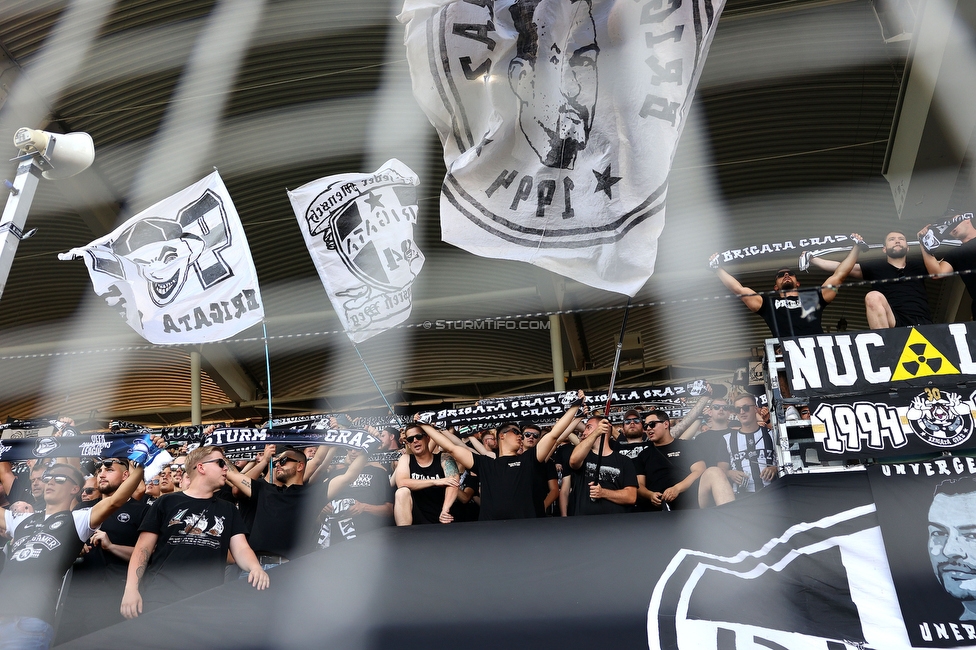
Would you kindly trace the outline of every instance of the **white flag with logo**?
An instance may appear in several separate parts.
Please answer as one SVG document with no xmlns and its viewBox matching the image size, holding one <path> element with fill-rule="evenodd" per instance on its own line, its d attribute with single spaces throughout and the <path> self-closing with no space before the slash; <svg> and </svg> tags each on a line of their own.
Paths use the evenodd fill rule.
<svg viewBox="0 0 976 650">
<path fill-rule="evenodd" d="M 447 170 L 440 203 L 443 240 L 481 256 L 525 261 L 598 288 L 634 295 L 653 271 L 664 212 L 670 167 L 724 0 L 406 0 L 399 19 L 406 24 L 405 40 L 415 96 L 441 137 Z"/>
<path fill-rule="evenodd" d="M 375 172 L 342 174 L 316 180 L 288 193 L 310 254 L 339 319 L 351 340 L 357 344 L 409 318 L 412 306 L 412 285 L 424 263 L 424 257 L 414 239 L 413 229 L 417 222 L 416 188 L 420 178 L 399 160 L 391 159 Z"/>
<path fill-rule="evenodd" d="M 96 293 L 117 309 L 132 328 L 152 343 L 202 343 L 225 339 L 262 321 L 264 310 L 253 261 L 239 216 L 217 171 L 197 183 L 161 201 L 131 218 L 110 234 L 58 256 L 62 261 L 84 256 Z"/>
</svg>

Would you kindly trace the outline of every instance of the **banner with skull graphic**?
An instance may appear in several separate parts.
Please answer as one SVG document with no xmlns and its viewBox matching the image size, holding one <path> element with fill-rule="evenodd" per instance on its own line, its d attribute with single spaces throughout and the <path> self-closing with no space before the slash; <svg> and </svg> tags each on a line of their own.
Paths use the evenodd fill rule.
<svg viewBox="0 0 976 650">
<path fill-rule="evenodd" d="M 447 170 L 440 201 L 443 240 L 480 256 L 525 261 L 595 287 L 634 295 L 653 272 L 659 236 L 663 228 L 669 171 L 694 93 L 725 0 L 505 0 L 406 0 L 399 20 L 406 24 L 405 41 L 414 94 L 441 137 Z"/>
<path fill-rule="evenodd" d="M 353 343 L 359 343 L 402 322 L 410 316 L 412 305 L 412 285 L 424 263 L 424 257 L 414 240 L 413 229 L 417 221 L 416 187 L 420 178 L 399 160 L 391 159 L 374 173 L 350 173 L 321 178 L 288 193 L 311 257 L 343 327 Z"/>
<path fill-rule="evenodd" d="M 58 256 L 62 261 L 84 256 L 96 293 L 117 309 L 131 327 L 150 342 L 158 344 L 186 344 L 211 342 L 228 338 L 261 321 L 265 314 L 254 266 L 239 215 L 217 171 L 197 183 L 163 200 L 131 218 L 110 234 Z"/>
</svg>

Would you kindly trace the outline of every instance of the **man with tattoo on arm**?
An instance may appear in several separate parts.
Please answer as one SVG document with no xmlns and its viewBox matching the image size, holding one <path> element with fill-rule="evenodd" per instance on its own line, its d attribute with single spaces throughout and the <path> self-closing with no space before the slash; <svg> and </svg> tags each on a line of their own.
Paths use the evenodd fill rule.
<svg viewBox="0 0 976 650">
<path fill-rule="evenodd" d="M 399 460 L 394 474 L 397 489 L 395 494 L 394 515 L 397 526 L 408 526 L 414 524 L 452 523 L 455 519 L 451 511 L 458 494 L 459 474 L 455 459 L 445 452 L 432 453 L 428 444 L 428 437 L 421 424 L 411 423 L 405 427 L 406 452 Z"/>
<path fill-rule="evenodd" d="M 53 638 L 56 604 L 63 577 L 78 556 L 82 548 L 103 522 L 126 503 L 143 478 L 143 465 L 159 451 L 156 446 L 140 440 L 134 446 L 129 458 L 138 463 L 116 491 L 91 508 L 70 510 L 79 499 L 84 479 L 78 468 L 60 462 L 48 468 L 42 478 L 45 509 L 33 514 L 15 514 L 0 507 L 0 535 L 12 538 L 9 557 L 0 579 L 0 600 L 3 604 L 3 613 L 0 617 L 0 638 L 8 647 L 29 648 L 48 648 Z M 0 463 L 4 470 L 9 469 L 9 463 Z"/>
<path fill-rule="evenodd" d="M 151 610 L 223 584 L 227 553 L 229 549 L 239 566 L 250 573 L 247 581 L 260 591 L 268 587 L 269 579 L 247 542 L 244 522 L 233 504 L 215 497 L 214 493 L 225 484 L 228 464 L 219 447 L 199 447 L 188 454 L 185 469 L 189 483 L 184 491 L 162 496 L 153 504 L 140 528 L 140 534 L 129 563 L 126 585 L 120 612 L 129 619 Z"/>
</svg>

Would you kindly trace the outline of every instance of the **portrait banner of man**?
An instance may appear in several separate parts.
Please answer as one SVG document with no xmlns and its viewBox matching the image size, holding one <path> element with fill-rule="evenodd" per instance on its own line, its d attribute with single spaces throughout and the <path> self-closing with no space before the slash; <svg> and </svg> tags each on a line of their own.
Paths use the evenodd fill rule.
<svg viewBox="0 0 976 650">
<path fill-rule="evenodd" d="M 869 467 L 869 481 L 874 498 L 891 575 L 906 629 L 913 648 L 948 648 L 976 646 L 976 457 L 944 456 L 925 461 L 876 465 Z"/>
<path fill-rule="evenodd" d="M 202 343 L 222 340 L 262 321 L 264 309 L 255 269 L 246 237 L 234 204 L 218 173 L 214 171 L 209 176 L 133 216 L 111 233 L 88 244 L 59 255 L 61 261 L 85 257 L 95 292 L 115 308 L 133 329 L 152 343 Z"/>
<path fill-rule="evenodd" d="M 414 172 L 399 160 L 391 159 L 374 172 L 341 174 L 322 178 L 306 184 L 288 194 L 309 251 L 324 287 L 346 333 L 354 343 L 362 342 L 402 322 L 409 317 L 412 307 L 412 285 L 423 266 L 425 259 L 413 237 L 418 213 L 416 187 L 420 181 Z"/>
<path fill-rule="evenodd" d="M 443 240 L 480 256 L 525 261 L 596 287 L 634 295 L 653 272 L 658 238 L 663 228 L 669 171 L 724 0 L 502 0 L 457 0 L 450 2 L 406 0 L 399 20 L 406 24 L 405 41 L 415 97 L 441 137 L 447 170 L 440 201 Z"/>
</svg>

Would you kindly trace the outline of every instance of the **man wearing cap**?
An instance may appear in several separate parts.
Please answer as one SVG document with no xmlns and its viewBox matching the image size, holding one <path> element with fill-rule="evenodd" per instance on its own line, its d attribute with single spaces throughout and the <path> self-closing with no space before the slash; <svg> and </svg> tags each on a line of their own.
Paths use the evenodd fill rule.
<svg viewBox="0 0 976 650">
<path fill-rule="evenodd" d="M 274 484 L 239 472 L 232 464 L 228 466 L 227 482 L 238 490 L 247 500 L 243 510 L 243 519 L 250 524 L 249 543 L 265 570 L 283 563 L 310 549 L 300 547 L 302 524 L 310 487 L 304 481 L 307 460 L 305 454 L 291 447 L 285 447 L 272 460 L 274 471 Z M 269 448 L 264 455 L 269 458 L 272 452 Z"/>
<path fill-rule="evenodd" d="M 850 236 L 856 244 L 827 280 L 814 293 L 806 292 L 801 297 L 799 280 L 791 269 L 784 267 L 777 272 L 773 284 L 774 296 L 760 295 L 742 284 L 714 262 L 720 258 L 716 252 L 711 258 L 711 264 L 723 285 L 730 291 L 738 296 L 749 309 L 763 318 L 775 338 L 823 334 L 821 322 L 823 309 L 835 299 L 838 287 L 847 277 L 856 263 L 863 239 L 855 233 Z"/>
<path fill-rule="evenodd" d="M 578 422 L 576 415 L 584 397 L 580 390 L 577 401 L 573 403 L 548 434 L 540 439 L 533 453 L 519 454 L 522 444 L 522 430 L 516 423 L 506 423 L 497 428 L 498 446 L 497 457 L 493 458 L 474 452 L 463 444 L 456 443 L 448 436 L 428 424 L 422 424 L 425 431 L 441 448 L 450 453 L 461 466 L 478 474 L 481 487 L 481 499 L 480 520 L 516 519 L 537 517 L 533 487 L 534 477 L 539 465 L 546 460 L 563 432 L 571 431 Z"/>
<path fill-rule="evenodd" d="M 219 447 L 207 446 L 195 449 L 188 454 L 185 469 L 189 482 L 186 490 L 161 496 L 151 507 L 140 527 L 140 534 L 128 566 L 126 586 L 121 604 L 121 614 L 129 619 L 151 610 L 223 584 L 228 549 L 238 565 L 249 572 L 248 582 L 257 589 L 266 589 L 270 580 L 248 544 L 243 520 L 234 505 L 213 495 L 225 483 L 228 465 Z"/>
<path fill-rule="evenodd" d="M 139 535 L 138 529 L 150 505 L 131 497 L 107 519 L 85 544 L 80 562 L 76 562 L 57 638 L 59 644 L 120 622 L 124 620 L 115 604 L 121 601 L 125 586 L 128 563 Z M 113 496 L 130 476 L 130 463 L 126 457 L 102 459 L 95 464 L 95 481 L 103 499 Z"/>
<path fill-rule="evenodd" d="M 622 434 L 611 442 L 612 446 L 617 452 L 626 457 L 635 460 L 641 452 L 652 444 L 644 433 L 643 422 L 640 412 L 634 409 L 630 409 L 623 415 Z"/>
<path fill-rule="evenodd" d="M 960 276 L 972 299 L 972 315 L 976 321 L 976 273 L 971 272 L 976 270 L 976 230 L 971 219 L 960 219 L 949 232 L 951 237 L 962 242 L 961 246 L 955 248 L 947 246 L 940 246 L 937 251 L 944 256 L 941 260 L 932 255 L 926 248 L 922 245 L 922 255 L 925 266 L 929 273 L 935 275 L 957 272 L 968 271 Z M 918 234 L 920 242 L 932 226 L 931 224 L 921 230 Z M 955 216 L 972 216 L 968 214 Z"/>
<path fill-rule="evenodd" d="M 30 514 L 15 514 L 0 507 L 0 535 L 12 537 L 9 558 L 0 577 L 0 600 L 3 604 L 3 614 L 0 618 L 0 639 L 10 647 L 47 648 L 53 639 L 56 604 L 63 577 L 78 556 L 85 543 L 108 518 L 126 503 L 143 478 L 143 468 L 136 466 L 112 495 L 104 498 L 93 507 L 71 511 L 78 498 L 85 479 L 78 469 L 70 465 L 58 463 L 48 468 L 43 477 L 45 510 Z M 140 441 L 137 458 L 143 463 L 158 450 L 153 446 Z M 10 463 L 0 463 L 6 470 Z"/>
<path fill-rule="evenodd" d="M 431 453 L 428 443 L 428 437 L 422 426 L 416 423 L 410 423 L 405 428 L 406 453 L 399 459 L 394 475 L 396 486 L 394 509 L 394 518 L 398 526 L 408 526 L 414 524 L 449 524 L 455 520 L 451 511 L 457 497 L 459 484 L 459 472 L 454 458 L 445 452 Z"/>
</svg>

